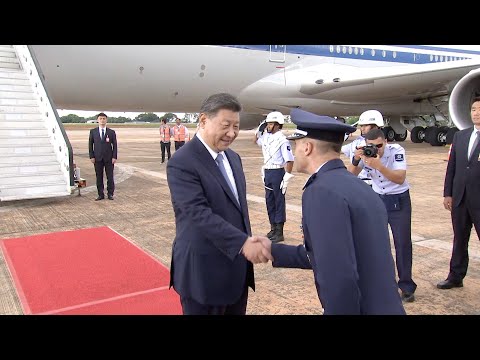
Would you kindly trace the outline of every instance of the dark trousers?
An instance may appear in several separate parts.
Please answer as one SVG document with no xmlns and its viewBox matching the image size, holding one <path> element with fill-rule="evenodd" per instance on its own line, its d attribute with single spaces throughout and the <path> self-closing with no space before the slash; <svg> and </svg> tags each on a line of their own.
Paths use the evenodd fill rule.
<svg viewBox="0 0 480 360">
<path fill-rule="evenodd" d="M 248 296 L 248 287 L 246 287 L 244 292 L 240 298 L 236 303 L 229 305 L 209 305 L 201 304 L 190 298 L 181 297 L 181 301 L 183 313 L 183 315 L 245 315 L 246 311 Z"/>
<path fill-rule="evenodd" d="M 110 161 L 100 160 L 96 160 L 94 164 L 95 168 L 96 178 L 97 191 L 99 196 L 104 196 L 104 180 L 103 176 L 104 168 L 106 173 L 107 181 L 107 193 L 113 196 L 115 188 L 114 179 L 114 165 L 110 159 Z"/>
<path fill-rule="evenodd" d="M 185 144 L 185 141 L 175 141 L 175 150 L 177 150 Z"/>
<path fill-rule="evenodd" d="M 411 215 L 412 211 L 409 191 L 408 190 L 401 194 L 389 195 L 380 195 L 386 207 L 388 215 L 388 220 L 392 233 L 394 242 L 396 262 L 397 271 L 399 280 L 398 285 L 401 290 L 408 293 L 414 293 L 416 289 L 417 285 L 412 279 L 412 251 L 411 228 Z"/>
<path fill-rule="evenodd" d="M 286 211 L 285 196 L 280 189 L 280 185 L 283 179 L 285 172 L 284 167 L 279 169 L 265 169 L 265 191 L 266 205 L 270 223 L 271 224 L 286 223 Z"/>
<path fill-rule="evenodd" d="M 472 203 L 478 202 L 478 199 L 474 199 L 465 193 L 463 198 L 459 205 L 459 206 L 453 208 L 451 214 L 454 236 L 452 254 L 450 262 L 450 271 L 448 277 L 449 280 L 456 282 L 463 280 L 467 272 L 469 260 L 468 249 L 468 245 L 473 223 L 478 236 L 480 237 L 480 208 Z"/>
<path fill-rule="evenodd" d="M 163 163 L 165 160 L 165 150 L 167 153 L 167 158 L 170 159 L 171 157 L 171 143 L 169 142 L 160 142 L 161 150 L 161 162 Z"/>
</svg>

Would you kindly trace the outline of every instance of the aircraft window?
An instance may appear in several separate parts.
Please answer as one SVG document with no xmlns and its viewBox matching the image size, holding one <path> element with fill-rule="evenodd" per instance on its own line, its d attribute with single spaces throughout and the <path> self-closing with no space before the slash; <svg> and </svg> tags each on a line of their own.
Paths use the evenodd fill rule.
<svg viewBox="0 0 480 360">
<path fill-rule="evenodd" d="M 396 59 L 397 55 L 396 50 L 395 52 L 394 50 L 392 54 L 394 59 L 395 57 Z"/>
<path fill-rule="evenodd" d="M 385 57 L 386 57 L 386 52 L 384 49 L 382 52 L 382 56 Z"/>
<path fill-rule="evenodd" d="M 352 47 L 349 47 L 348 49 L 348 53 L 351 54 L 352 54 L 352 50 L 353 52 Z"/>
<path fill-rule="evenodd" d="M 356 47 L 355 46 L 354 51 L 355 55 L 358 55 L 358 48 Z"/>
<path fill-rule="evenodd" d="M 363 57 L 364 53 L 364 49 L 362 48 L 360 48 L 360 53 Z"/>
<path fill-rule="evenodd" d="M 438 60 L 438 55 L 435 55 L 435 62 L 438 62 L 439 58 Z"/>
<path fill-rule="evenodd" d="M 338 53 L 340 53 L 341 49 L 340 46 L 337 46 L 336 51 Z"/>
<path fill-rule="evenodd" d="M 334 46 L 332 45 L 330 45 L 330 52 L 333 53 L 334 51 Z"/>
<path fill-rule="evenodd" d="M 346 50 L 347 52 L 345 45 L 342 49 L 343 54 L 346 54 Z"/>
<path fill-rule="evenodd" d="M 375 51 L 373 48 L 371 51 L 371 55 L 374 56 L 375 56 Z"/>
<path fill-rule="evenodd" d="M 430 60 L 432 63 L 433 59 L 433 54 L 430 54 Z"/>
</svg>

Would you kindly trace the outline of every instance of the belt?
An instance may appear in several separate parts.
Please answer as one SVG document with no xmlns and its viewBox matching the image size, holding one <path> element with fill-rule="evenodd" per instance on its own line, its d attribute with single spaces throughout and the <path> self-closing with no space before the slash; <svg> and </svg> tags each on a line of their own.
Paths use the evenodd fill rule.
<svg viewBox="0 0 480 360">
<path fill-rule="evenodd" d="M 280 169 L 285 167 L 282 165 L 268 165 L 270 166 L 266 166 L 263 168 L 267 170 L 270 169 Z"/>
</svg>

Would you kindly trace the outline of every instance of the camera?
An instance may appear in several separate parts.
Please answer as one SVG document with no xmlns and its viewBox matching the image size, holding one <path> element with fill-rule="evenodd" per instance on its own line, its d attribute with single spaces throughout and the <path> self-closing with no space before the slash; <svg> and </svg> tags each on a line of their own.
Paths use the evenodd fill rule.
<svg viewBox="0 0 480 360">
<path fill-rule="evenodd" d="M 378 151 L 378 149 L 376 145 L 372 144 L 368 144 L 362 148 L 363 151 L 363 155 L 367 157 L 377 157 Z"/>
</svg>

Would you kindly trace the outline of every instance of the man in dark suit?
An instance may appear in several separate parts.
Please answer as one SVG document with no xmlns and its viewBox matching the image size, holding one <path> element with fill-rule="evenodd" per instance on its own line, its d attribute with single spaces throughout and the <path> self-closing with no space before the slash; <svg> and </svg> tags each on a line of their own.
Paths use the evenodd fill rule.
<svg viewBox="0 0 480 360">
<path fill-rule="evenodd" d="M 240 156 L 229 147 L 238 135 L 239 129 L 241 105 L 236 98 L 229 94 L 222 93 L 212 95 L 205 100 L 200 109 L 199 124 L 196 136 L 177 151 L 167 164 L 167 176 L 176 222 L 176 236 L 173 243 L 170 273 L 170 283 L 180 296 L 184 315 L 245 315 L 248 297 L 248 286 L 255 290 L 253 265 L 246 257 L 256 262 L 267 262 L 271 257 L 257 237 L 252 237 L 246 197 L 246 182 Z"/>
<path fill-rule="evenodd" d="M 474 225 L 478 236 L 480 237 L 480 148 L 479 144 L 480 132 L 480 96 L 473 100 L 471 107 L 471 118 L 474 126 L 455 133 L 451 147 L 446 173 L 444 187 L 444 207 L 451 212 L 451 216 L 454 235 L 452 252 L 449 273 L 447 279 L 438 283 L 436 288 L 443 289 L 449 289 L 463 286 L 463 280 L 466 275 L 469 261 L 468 250 L 468 245 L 472 227 Z"/>
<path fill-rule="evenodd" d="M 302 199 L 302 227 L 304 235 L 304 244 L 298 245 L 270 244 L 274 267 L 313 269 L 316 288 L 325 314 L 393 314 L 404 315 L 405 311 L 399 294 L 395 276 L 395 267 L 389 239 L 387 211 L 381 199 L 366 183 L 349 172 L 340 158 L 341 147 L 346 133 L 353 133 L 356 128 L 326 116 L 320 116 L 298 109 L 292 109 L 291 118 L 297 126 L 297 131 L 288 139 L 295 140 L 295 164 L 298 171 L 311 175 L 304 187 Z"/>
<path fill-rule="evenodd" d="M 117 143 L 116 134 L 114 130 L 106 127 L 107 121 L 107 115 L 103 113 L 97 114 L 98 128 L 90 129 L 89 140 L 89 156 L 95 168 L 96 178 L 96 182 L 98 194 L 96 201 L 105 199 L 103 175 L 105 169 L 107 180 L 107 192 L 109 200 L 113 200 L 114 190 L 115 190 L 114 177 L 114 165 L 117 159 Z"/>
</svg>

